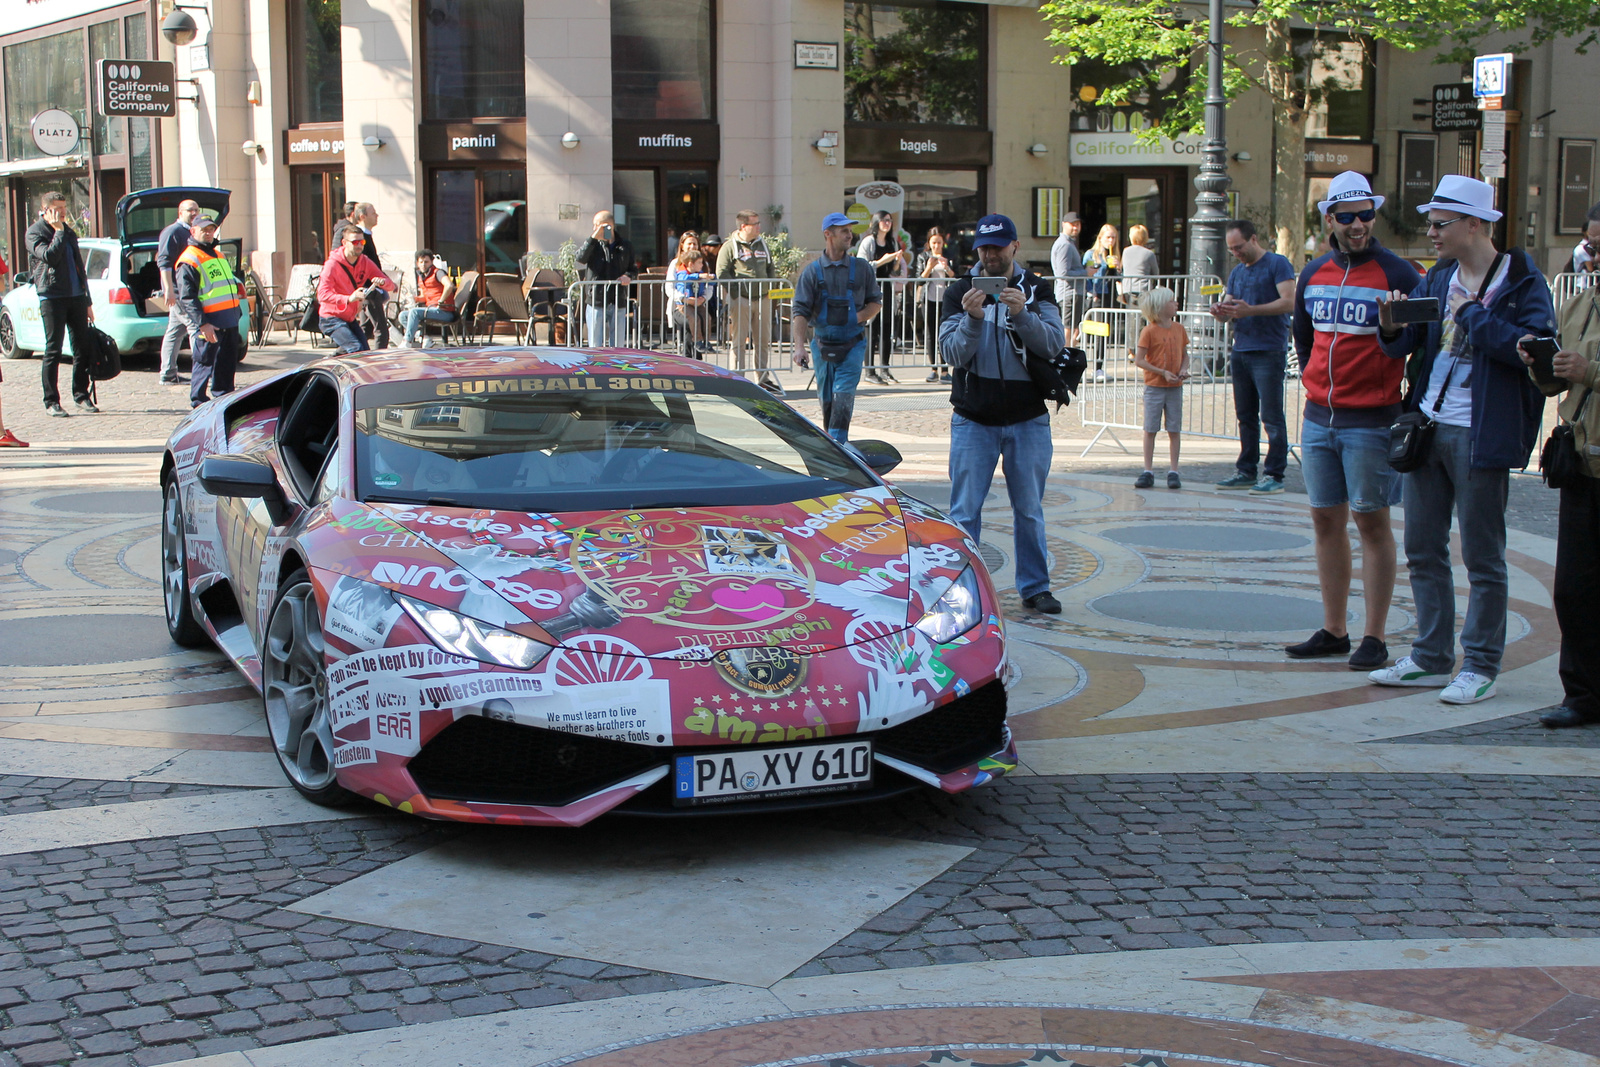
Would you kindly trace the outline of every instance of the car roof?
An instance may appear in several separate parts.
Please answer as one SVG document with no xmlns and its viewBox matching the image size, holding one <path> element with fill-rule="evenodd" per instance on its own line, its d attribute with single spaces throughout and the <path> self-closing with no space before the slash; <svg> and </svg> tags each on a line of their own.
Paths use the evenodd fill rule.
<svg viewBox="0 0 1600 1067">
<path fill-rule="evenodd" d="M 404 381 L 469 378 L 499 375 L 574 375 L 630 373 L 744 380 L 728 370 L 702 361 L 658 352 L 627 349 L 594 349 L 541 346 L 521 347 L 489 345 L 484 347 L 416 350 L 388 350 L 326 359 L 322 365 L 334 367 L 351 386 Z"/>
</svg>

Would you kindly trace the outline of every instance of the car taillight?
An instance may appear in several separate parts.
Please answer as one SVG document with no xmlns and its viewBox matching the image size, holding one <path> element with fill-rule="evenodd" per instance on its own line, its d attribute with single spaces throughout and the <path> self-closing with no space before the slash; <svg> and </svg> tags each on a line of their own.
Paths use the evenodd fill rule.
<svg viewBox="0 0 1600 1067">
<path fill-rule="evenodd" d="M 110 290 L 109 302 L 113 304 L 119 304 L 130 305 L 134 303 L 131 292 L 127 287 L 115 287 Z"/>
</svg>

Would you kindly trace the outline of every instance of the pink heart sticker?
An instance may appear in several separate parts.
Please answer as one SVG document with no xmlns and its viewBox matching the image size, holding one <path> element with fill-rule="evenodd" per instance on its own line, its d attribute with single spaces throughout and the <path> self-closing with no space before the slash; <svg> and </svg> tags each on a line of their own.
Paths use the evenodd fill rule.
<svg viewBox="0 0 1600 1067">
<path fill-rule="evenodd" d="M 784 600 L 782 592 L 774 587 L 757 585 L 747 589 L 717 588 L 711 592 L 711 599 L 721 607 L 756 620 L 770 617 L 782 611 Z"/>
</svg>

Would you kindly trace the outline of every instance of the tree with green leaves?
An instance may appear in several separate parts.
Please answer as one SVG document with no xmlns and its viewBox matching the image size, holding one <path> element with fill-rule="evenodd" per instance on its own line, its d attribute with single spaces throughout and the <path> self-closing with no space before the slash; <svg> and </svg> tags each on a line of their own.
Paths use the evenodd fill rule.
<svg viewBox="0 0 1600 1067">
<path fill-rule="evenodd" d="M 1259 0 L 1227 17 L 1229 45 L 1225 50 L 1225 95 L 1230 101 L 1253 89 L 1266 94 L 1278 116 L 1272 220 L 1279 247 L 1297 253 L 1304 247 L 1307 217 L 1303 164 L 1307 119 L 1333 94 L 1356 89 L 1379 41 L 1407 53 L 1434 52 L 1434 62 L 1460 62 L 1474 54 L 1474 45 L 1489 36 L 1514 38 L 1508 51 L 1520 51 L 1554 39 L 1568 38 L 1581 54 L 1600 37 L 1600 5 L 1587 0 L 1266 0 Z M 1202 132 L 1208 21 L 1204 7 L 1165 0 L 1048 0 L 1040 9 L 1059 63 L 1071 65 L 1087 60 L 1116 68 L 1125 77 L 1106 88 L 1100 104 L 1150 107 L 1151 123 L 1141 135 L 1150 138 Z M 1199 76 L 1181 79 L 1181 91 L 1173 95 L 1174 71 L 1197 71 Z"/>
</svg>

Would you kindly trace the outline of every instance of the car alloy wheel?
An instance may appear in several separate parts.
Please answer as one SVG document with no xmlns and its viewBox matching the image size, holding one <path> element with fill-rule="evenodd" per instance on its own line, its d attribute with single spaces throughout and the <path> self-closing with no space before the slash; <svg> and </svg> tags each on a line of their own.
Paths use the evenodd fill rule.
<svg viewBox="0 0 1600 1067">
<path fill-rule="evenodd" d="M 161 540 L 162 579 L 166 620 L 171 637 L 176 643 L 185 647 L 197 647 L 207 643 L 208 637 L 194 615 L 188 580 L 184 511 L 175 473 L 164 485 Z"/>
<path fill-rule="evenodd" d="M 0 311 L 0 358 L 11 359 L 27 358 L 32 352 L 18 347 L 15 325 L 8 311 Z"/>
<path fill-rule="evenodd" d="M 323 631 L 315 591 L 306 571 L 302 569 L 289 576 L 282 586 L 267 627 L 262 656 L 262 685 L 269 732 L 279 762 L 294 788 L 316 803 L 331 805 L 346 802 L 353 795 L 337 784 L 333 760 L 333 743 Z"/>
</svg>

